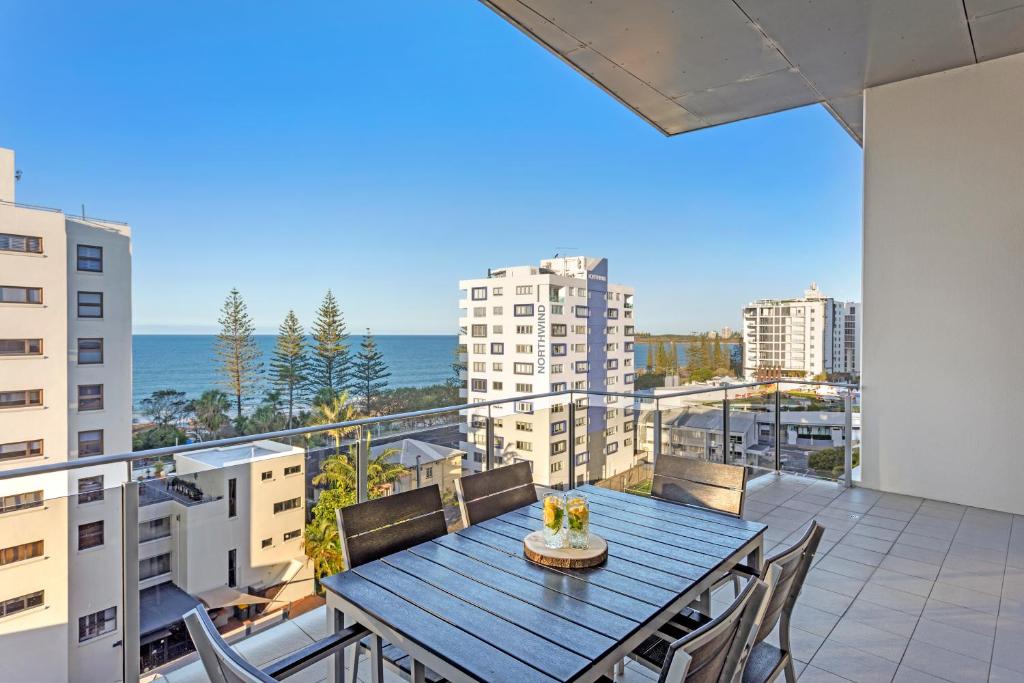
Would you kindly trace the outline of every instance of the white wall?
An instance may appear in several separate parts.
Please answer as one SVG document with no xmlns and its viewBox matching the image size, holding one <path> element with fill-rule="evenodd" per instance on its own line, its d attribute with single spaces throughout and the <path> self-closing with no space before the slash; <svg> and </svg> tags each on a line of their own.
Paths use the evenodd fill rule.
<svg viewBox="0 0 1024 683">
<path fill-rule="evenodd" d="M 866 92 L 864 241 L 863 484 L 881 489 L 1024 514 L 1024 468 L 1018 438 L 1021 402 L 1024 390 L 1024 55 L 1018 55 L 871 89 Z"/>
</svg>

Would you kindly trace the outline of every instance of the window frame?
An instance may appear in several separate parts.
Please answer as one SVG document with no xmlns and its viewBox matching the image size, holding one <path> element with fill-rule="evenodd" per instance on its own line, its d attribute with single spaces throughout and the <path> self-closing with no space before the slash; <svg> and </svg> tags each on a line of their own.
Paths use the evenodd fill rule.
<svg viewBox="0 0 1024 683">
<path fill-rule="evenodd" d="M 76 314 L 79 319 L 104 319 L 104 293 L 95 291 L 76 291 Z M 82 303 L 83 295 L 95 295 L 99 298 L 98 303 Z M 98 309 L 98 315 L 91 315 L 83 314 L 83 307 L 90 309 Z"/>
<path fill-rule="evenodd" d="M 104 250 L 102 246 L 86 244 L 76 244 L 76 272 L 104 273 Z M 99 256 L 83 255 L 84 249 L 95 249 L 99 251 Z M 93 263 L 98 261 L 98 268 L 88 267 L 83 267 L 83 263 Z"/>
<path fill-rule="evenodd" d="M 43 339 L 39 338 L 23 338 L 21 339 L 0 339 L 0 342 L 21 342 L 23 350 L 20 352 L 5 352 L 0 349 L 0 356 L 6 357 L 39 356 L 43 355 L 43 347 L 44 349 Z M 32 351 L 33 345 L 38 350 Z"/>
<path fill-rule="evenodd" d="M 105 359 L 104 338 L 93 338 L 78 338 L 76 348 L 76 359 L 78 365 L 102 365 Z M 98 349 L 86 349 L 87 353 L 91 352 L 95 353 L 98 352 L 98 360 L 83 360 L 83 350 L 82 348 L 83 342 L 91 343 L 92 342 L 98 342 Z"/>
<path fill-rule="evenodd" d="M 43 238 L 40 236 L 24 235 L 13 233 L 0 232 L 0 251 L 13 253 L 34 254 L 43 254 Z M 14 241 L 10 238 L 19 238 L 24 244 L 25 248 L 21 249 L 11 247 Z M 29 248 L 34 241 L 38 248 L 34 249 Z M 6 238 L 6 246 L 4 238 Z"/>
<path fill-rule="evenodd" d="M 44 293 L 42 287 L 36 287 L 16 285 L 0 285 L 0 304 L 25 305 L 42 305 L 44 302 Z M 4 299 L 3 294 L 3 290 L 22 290 L 25 296 L 25 301 L 8 300 Z M 33 292 L 38 292 L 38 301 L 31 300 Z"/>
<path fill-rule="evenodd" d="M 78 457 L 89 457 L 103 454 L 105 445 L 105 435 L 103 429 L 91 429 L 89 430 L 80 430 L 77 435 Z M 96 440 L 87 440 L 84 443 L 99 443 L 99 452 L 93 452 L 88 449 L 84 449 L 88 451 L 83 454 L 83 436 L 96 434 L 100 437 Z"/>
<path fill-rule="evenodd" d="M 77 408 L 79 412 L 86 412 L 103 410 L 105 403 L 105 392 L 103 384 L 82 384 L 77 386 Z M 98 394 L 83 396 L 82 389 L 92 389 L 98 388 Z"/>
<path fill-rule="evenodd" d="M 45 454 L 45 448 L 44 439 L 26 439 L 26 440 L 2 443 L 0 443 L 0 463 L 32 458 L 41 457 Z M 24 446 L 24 450 L 19 452 L 13 450 L 6 452 L 1 449 L 14 446 Z M 33 452 L 32 444 L 38 444 L 38 452 Z M 21 453 L 17 455 L 12 455 L 12 453 Z"/>
<path fill-rule="evenodd" d="M 44 403 L 44 394 L 42 389 L 18 389 L 16 390 L 6 390 L 0 391 L 0 396 L 5 395 L 12 395 L 23 394 L 23 399 L 21 403 L 0 402 L 0 410 L 36 407 L 41 407 Z M 32 399 L 35 394 L 35 400 Z"/>
<path fill-rule="evenodd" d="M 105 531 L 103 519 L 91 522 L 85 523 L 78 525 L 77 532 L 77 548 L 79 552 L 95 548 L 101 547 L 105 545 Z M 90 544 L 83 546 L 83 539 Z M 83 529 L 87 529 L 84 536 L 83 535 Z M 95 541 L 98 535 L 98 542 Z M 95 532 L 98 528 L 98 534 Z"/>
</svg>

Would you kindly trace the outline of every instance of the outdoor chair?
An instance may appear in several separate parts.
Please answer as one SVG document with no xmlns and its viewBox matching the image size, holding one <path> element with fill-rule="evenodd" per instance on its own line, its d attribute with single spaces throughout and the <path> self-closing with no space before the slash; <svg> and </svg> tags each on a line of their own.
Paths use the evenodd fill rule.
<svg viewBox="0 0 1024 683">
<path fill-rule="evenodd" d="M 658 683 L 737 683 L 744 669 L 754 636 L 765 613 L 768 598 L 778 583 L 778 571 L 768 573 L 768 582 L 755 578 L 749 579 L 731 605 L 719 616 L 698 628 L 671 642 L 654 636 L 643 643 L 635 652 L 647 657 L 639 661 L 659 672 Z M 656 668 L 650 664 L 655 658 L 661 662 Z"/>
<path fill-rule="evenodd" d="M 742 679 L 743 683 L 763 683 L 775 680 L 784 669 L 787 683 L 795 683 L 796 679 L 790 642 L 790 623 L 792 614 L 825 528 L 813 520 L 807 530 L 797 543 L 767 560 L 759 577 L 766 580 L 772 572 L 777 573 L 777 583 L 767 598 L 764 616 L 760 621 Z M 707 619 L 700 615 L 683 613 L 664 625 L 659 633 L 664 643 L 689 631 L 702 628 Z M 662 663 L 658 656 L 659 650 L 650 647 L 650 643 L 646 643 L 632 655 L 650 668 L 661 667 Z M 767 637 L 779 626 L 779 647 L 768 644 Z"/>
<path fill-rule="evenodd" d="M 388 555 L 445 535 L 447 529 L 439 487 L 437 484 L 337 509 L 339 535 L 346 569 L 351 569 Z M 372 634 L 359 641 L 351 672 L 352 683 L 356 683 L 360 650 L 366 650 L 370 656 L 372 683 L 382 682 L 382 664 L 386 663 L 411 679 L 410 658 L 403 650 L 377 636 Z M 445 680 L 430 669 L 425 670 L 425 678 L 429 683 Z"/>
<path fill-rule="evenodd" d="M 467 527 L 506 513 L 521 507 L 534 503 L 538 500 L 530 462 L 525 462 L 462 477 L 455 482 L 463 524 Z"/>
<path fill-rule="evenodd" d="M 363 626 L 354 625 L 314 643 L 262 669 L 257 668 L 245 660 L 224 641 L 204 608 L 195 607 L 183 616 L 188 632 L 199 654 L 202 664 L 211 683 L 274 683 L 288 677 L 329 656 L 341 654 L 346 647 L 357 644 L 369 631 Z"/>
</svg>

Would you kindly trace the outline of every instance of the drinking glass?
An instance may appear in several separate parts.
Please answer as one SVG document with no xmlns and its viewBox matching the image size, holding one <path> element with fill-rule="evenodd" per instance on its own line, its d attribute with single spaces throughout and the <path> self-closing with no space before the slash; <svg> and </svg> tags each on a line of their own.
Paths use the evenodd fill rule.
<svg viewBox="0 0 1024 683">
<path fill-rule="evenodd" d="M 568 497 L 567 504 L 568 540 L 570 548 L 586 549 L 589 545 L 589 504 L 585 494 L 572 494 Z"/>
<path fill-rule="evenodd" d="M 565 514 L 565 497 L 560 494 L 547 494 L 544 499 L 544 526 L 543 530 L 545 545 L 550 548 L 562 548 L 565 544 L 565 532 L 563 526 Z"/>
</svg>

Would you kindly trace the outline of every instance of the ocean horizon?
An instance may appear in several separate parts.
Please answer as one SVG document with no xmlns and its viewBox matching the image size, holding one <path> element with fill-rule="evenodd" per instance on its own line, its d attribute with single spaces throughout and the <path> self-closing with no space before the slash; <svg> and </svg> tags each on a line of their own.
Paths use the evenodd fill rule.
<svg viewBox="0 0 1024 683">
<path fill-rule="evenodd" d="M 218 364 L 214 350 L 215 334 L 133 334 L 133 405 L 136 415 L 140 413 L 140 401 L 158 390 L 171 389 L 184 392 L 189 399 L 196 398 L 208 389 L 221 388 Z M 454 375 L 453 367 L 458 339 L 457 335 L 373 335 L 391 373 L 388 379 L 389 388 L 428 386 L 443 383 Z M 257 403 L 270 388 L 268 370 L 276 339 L 275 334 L 258 334 L 253 336 L 262 355 L 263 370 L 257 390 L 253 394 L 250 405 Z M 638 343 L 635 348 L 635 366 L 644 367 L 647 356 L 647 345 Z M 350 352 L 357 352 L 363 335 L 350 335 L 349 340 Z M 681 365 L 686 363 L 687 344 L 677 345 Z"/>
</svg>

